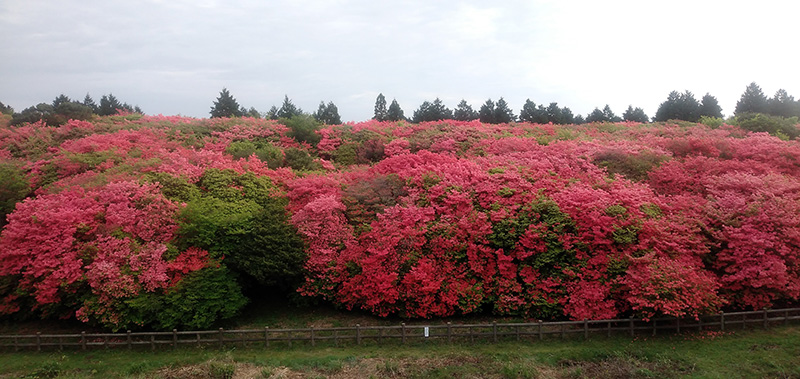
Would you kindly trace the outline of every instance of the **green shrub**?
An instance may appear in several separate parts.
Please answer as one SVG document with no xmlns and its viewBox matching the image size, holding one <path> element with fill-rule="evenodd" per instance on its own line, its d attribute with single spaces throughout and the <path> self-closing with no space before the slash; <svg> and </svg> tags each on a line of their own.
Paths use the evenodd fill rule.
<svg viewBox="0 0 800 379">
<path fill-rule="evenodd" d="M 284 153 L 285 153 L 285 166 L 291 167 L 294 170 L 310 170 L 314 167 L 313 163 L 313 159 L 307 151 L 301 149 L 293 148 L 287 148 Z"/>
<path fill-rule="evenodd" d="M 23 170 L 16 166 L 10 163 L 0 163 L 0 190 L 0 228 L 6 224 L 6 215 L 13 211 L 17 203 L 23 200 L 30 192 L 29 184 L 25 178 Z"/>
<path fill-rule="evenodd" d="M 309 115 L 299 115 L 289 118 L 284 118 L 280 121 L 290 129 L 289 136 L 300 142 L 306 142 L 313 146 L 320 142 L 321 136 L 315 132 L 320 129 L 320 123 L 311 116 Z"/>
<path fill-rule="evenodd" d="M 284 160 L 284 155 L 281 149 L 268 142 L 256 140 L 254 141 L 235 141 L 230 144 L 226 150 L 227 153 L 238 159 L 246 158 L 254 154 L 262 161 L 266 162 L 269 168 L 274 169 L 283 166 Z"/>
<path fill-rule="evenodd" d="M 799 118 L 795 117 L 787 118 L 759 113 L 744 113 L 736 116 L 731 122 L 743 129 L 755 132 L 766 132 L 772 135 L 780 137 L 784 139 L 795 139 L 800 135 L 800 131 L 797 127 Z"/>
<path fill-rule="evenodd" d="M 656 168 L 669 158 L 667 156 L 647 151 L 643 151 L 636 154 L 631 154 L 619 150 L 611 149 L 596 154 L 593 158 L 593 163 L 599 167 L 605 168 L 609 174 L 616 175 L 622 175 L 627 178 L 634 181 L 642 181 L 647 179 L 650 171 Z"/>
<path fill-rule="evenodd" d="M 290 223 L 285 208 L 287 201 L 284 197 L 277 195 L 277 191 L 268 178 L 258 177 L 251 173 L 239 175 L 230 170 L 208 169 L 199 180 L 200 195 L 189 202 L 182 212 L 179 243 L 182 248 L 193 246 L 207 250 L 214 257 L 225 257 L 223 263 L 241 276 L 244 284 L 252 282 L 265 286 L 273 286 L 286 290 L 293 289 L 300 279 L 305 256 L 304 243 Z"/>
<path fill-rule="evenodd" d="M 147 325 L 164 330 L 170 330 L 175 328 L 193 330 L 206 329 L 212 326 L 215 322 L 233 317 L 247 302 L 233 274 L 224 266 L 210 267 L 189 273 L 179 281 L 177 285 L 166 290 L 165 294 L 149 293 L 143 293 L 125 302 L 122 319 L 129 320 L 128 328 Z"/>
<path fill-rule="evenodd" d="M 709 116 L 701 116 L 698 122 L 701 124 L 705 125 L 712 128 L 717 128 L 723 125 L 724 124 L 724 120 L 722 118 Z"/>
</svg>

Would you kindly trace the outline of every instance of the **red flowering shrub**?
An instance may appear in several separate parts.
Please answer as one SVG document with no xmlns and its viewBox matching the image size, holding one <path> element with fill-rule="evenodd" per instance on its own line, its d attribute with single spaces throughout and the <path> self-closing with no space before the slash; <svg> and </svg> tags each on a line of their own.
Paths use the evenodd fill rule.
<svg viewBox="0 0 800 379">
<path fill-rule="evenodd" d="M 76 317 L 81 320 L 98 322 L 115 329 L 132 326 L 133 320 L 127 317 L 128 302 L 140 295 L 170 292 L 170 286 L 178 285 L 181 276 L 216 265 L 208 260 L 207 254 L 193 249 L 182 253 L 169 251 L 167 243 L 171 241 L 177 226 L 174 220 L 178 207 L 163 197 L 155 185 L 142 185 L 132 182 L 115 182 L 101 188 L 89 190 L 74 187 L 56 194 L 39 196 L 19 204 L 16 211 L 9 216 L 9 221 L 0 238 L 0 276 L 12 276 L 18 278 L 16 286 L 3 294 L 1 312 L 8 314 L 20 311 L 20 303 L 31 304 L 32 310 L 40 312 L 44 316 Z M 149 325 L 154 320 L 138 320 Z"/>
</svg>

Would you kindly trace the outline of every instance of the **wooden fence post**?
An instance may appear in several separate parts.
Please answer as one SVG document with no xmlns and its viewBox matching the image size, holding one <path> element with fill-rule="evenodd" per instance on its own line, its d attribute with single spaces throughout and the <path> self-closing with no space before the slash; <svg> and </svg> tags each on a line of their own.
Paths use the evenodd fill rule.
<svg viewBox="0 0 800 379">
<path fill-rule="evenodd" d="M 497 325 L 496 321 L 493 321 L 492 326 L 493 332 L 493 341 L 496 343 L 498 340 L 497 329 Z"/>
<path fill-rule="evenodd" d="M 585 317 L 584 320 L 584 340 L 588 340 L 589 329 L 588 328 L 588 321 Z"/>
<path fill-rule="evenodd" d="M 402 343 L 405 344 L 406 342 L 406 325 L 405 323 L 401 323 L 401 327 Z"/>
<path fill-rule="evenodd" d="M 634 327 L 634 322 L 633 318 L 629 318 L 629 332 L 631 337 L 633 337 L 635 332 Z"/>
<path fill-rule="evenodd" d="M 269 337 L 269 327 L 267 326 L 265 326 L 264 331 L 264 337 L 265 347 L 269 347 L 270 346 Z"/>
<path fill-rule="evenodd" d="M 763 311 L 763 323 L 764 329 L 767 329 L 768 327 L 768 313 L 767 308 L 764 308 Z"/>
<path fill-rule="evenodd" d="M 127 330 L 126 335 L 127 348 L 130 350 L 132 349 L 132 339 L 131 330 Z"/>
<path fill-rule="evenodd" d="M 543 322 L 542 320 L 538 320 L 538 337 L 540 341 L 543 339 L 543 329 L 542 331 L 543 326 Z"/>
<path fill-rule="evenodd" d="M 447 322 L 447 333 L 448 343 L 452 343 L 452 335 L 451 326 L 451 322 Z"/>
<path fill-rule="evenodd" d="M 311 332 L 310 330 L 311 336 L 311 344 L 313 348 L 315 345 L 315 331 L 313 326 L 311 326 Z"/>
<path fill-rule="evenodd" d="M 155 351 L 155 335 L 153 334 L 151 334 L 150 337 L 151 351 Z"/>
<path fill-rule="evenodd" d="M 172 333 L 173 337 L 173 349 L 177 349 L 177 329 L 173 329 Z"/>
<path fill-rule="evenodd" d="M 86 337 L 86 333 L 87 332 L 83 331 L 81 333 L 81 342 L 82 350 L 86 350 L 87 348 Z"/>
<path fill-rule="evenodd" d="M 720 323 L 721 331 L 725 331 L 725 316 L 724 311 L 720 311 Z"/>
<path fill-rule="evenodd" d="M 287 334 L 288 346 L 291 347 L 292 347 L 292 332 L 291 330 L 287 330 Z"/>
<path fill-rule="evenodd" d="M 41 352 L 41 332 L 37 332 L 36 335 L 36 342 L 37 352 Z"/>
<path fill-rule="evenodd" d="M 357 345 L 360 345 L 361 343 L 361 333 L 360 324 L 356 324 L 356 339 Z"/>
<path fill-rule="evenodd" d="M 223 347 L 224 343 L 224 333 L 223 328 L 219 328 L 218 331 L 218 343 L 221 349 Z"/>
</svg>

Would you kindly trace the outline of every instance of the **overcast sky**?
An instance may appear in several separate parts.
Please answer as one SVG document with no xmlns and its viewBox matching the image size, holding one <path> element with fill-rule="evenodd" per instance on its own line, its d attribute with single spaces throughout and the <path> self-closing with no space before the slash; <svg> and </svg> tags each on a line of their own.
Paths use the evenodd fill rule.
<svg viewBox="0 0 800 379">
<path fill-rule="evenodd" d="M 800 58 L 797 21 L 800 5 L 785 0 L 735 1 L 678 0 L 660 1 L 430 1 L 318 0 L 273 1 L 171 0 L 122 1 L 112 0 L 0 0 L 0 101 L 19 110 L 41 102 L 50 102 L 61 93 L 80 100 L 89 92 L 97 102 L 103 94 L 113 93 L 119 100 L 140 106 L 146 113 L 206 117 L 221 89 L 226 86 L 241 105 L 264 111 L 281 103 L 285 94 L 307 112 L 314 112 L 321 101 L 336 103 L 343 121 L 371 119 L 376 96 L 382 92 L 390 102 L 395 97 L 408 117 L 424 101 L 439 97 L 452 109 L 463 97 L 477 110 L 486 99 L 504 97 L 517 115 L 528 97 L 537 104 L 555 102 L 583 115 L 608 103 L 619 116 L 630 105 L 643 108 L 650 117 L 671 90 L 691 90 L 698 100 L 707 92 L 717 97 L 726 115 L 730 115 L 746 86 L 755 80 L 770 97 L 781 87 L 800 98 Z"/>
</svg>

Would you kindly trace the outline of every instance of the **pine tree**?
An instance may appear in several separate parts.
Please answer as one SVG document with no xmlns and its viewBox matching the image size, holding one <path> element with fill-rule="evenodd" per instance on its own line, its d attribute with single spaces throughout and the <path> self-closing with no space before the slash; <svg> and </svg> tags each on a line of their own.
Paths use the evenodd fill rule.
<svg viewBox="0 0 800 379">
<path fill-rule="evenodd" d="M 634 109 L 631 104 L 623 114 L 623 120 L 626 121 L 638 122 L 642 123 L 646 123 L 650 120 L 643 110 L 643 109 L 638 107 Z"/>
<path fill-rule="evenodd" d="M 670 92 L 666 101 L 660 104 L 658 109 L 654 118 L 655 121 L 680 120 L 694 122 L 698 122 L 700 115 L 700 103 L 695 99 L 693 94 L 688 90 L 683 93 L 679 93 L 675 91 Z"/>
<path fill-rule="evenodd" d="M 555 124 L 564 124 L 562 109 L 558 106 L 556 102 L 552 102 L 546 109 L 546 111 L 548 122 Z"/>
<path fill-rule="evenodd" d="M 341 119 L 338 113 L 338 109 L 333 102 L 329 102 L 327 105 L 323 102 L 321 102 L 317 111 L 312 115 L 316 120 L 324 124 L 331 125 L 337 125 L 341 124 Z"/>
<path fill-rule="evenodd" d="M 700 117 L 704 116 L 708 117 L 723 118 L 722 109 L 718 102 L 716 98 L 708 93 L 706 93 L 701 100 L 701 103 L 698 112 L 698 116 Z"/>
<path fill-rule="evenodd" d="M 452 110 L 446 108 L 440 99 L 436 98 L 433 102 L 424 101 L 420 108 L 414 112 L 413 121 L 416 123 L 430 121 L 435 121 L 449 119 L 453 118 Z"/>
<path fill-rule="evenodd" d="M 261 118 L 261 113 L 258 111 L 253 107 L 252 107 L 245 111 L 243 107 L 243 116 L 259 119 Z"/>
<path fill-rule="evenodd" d="M 386 105 L 386 101 L 384 96 L 381 92 L 376 99 L 374 110 L 374 115 L 373 119 L 377 121 L 386 121 L 388 116 Z"/>
<path fill-rule="evenodd" d="M 478 119 L 478 114 L 463 98 L 454 111 L 454 119 L 460 121 L 470 121 Z"/>
<path fill-rule="evenodd" d="M 494 119 L 495 123 L 508 123 L 516 121 L 516 117 L 513 113 L 506 102 L 502 96 L 497 102 L 495 106 L 494 113 Z"/>
<path fill-rule="evenodd" d="M 797 103 L 794 99 L 794 97 L 790 95 L 783 89 L 779 89 L 771 99 L 769 99 L 768 106 L 769 104 L 768 110 L 771 115 L 785 117 L 800 116 L 800 114 L 796 114 Z"/>
<path fill-rule="evenodd" d="M 585 122 L 588 123 L 599 122 L 603 122 L 608 121 L 605 114 L 600 109 L 596 107 L 592 112 L 587 115 Z"/>
<path fill-rule="evenodd" d="M 112 94 L 108 94 L 101 97 L 100 103 L 97 114 L 101 116 L 106 116 L 118 114 L 117 113 L 119 109 L 124 109 L 123 106 L 116 97 Z"/>
<path fill-rule="evenodd" d="M 0 103 L 0 114 L 11 115 L 15 114 L 14 113 L 14 109 L 10 106 L 6 105 L 1 102 Z"/>
<path fill-rule="evenodd" d="M 273 105 L 269 110 L 265 116 L 266 119 L 274 120 L 278 120 L 279 119 L 278 114 L 279 109 L 275 106 Z"/>
<path fill-rule="evenodd" d="M 754 82 L 753 82 L 747 86 L 745 91 L 736 105 L 735 112 L 736 116 L 743 113 L 768 113 L 768 100 L 758 85 Z"/>
<path fill-rule="evenodd" d="M 608 104 L 607 103 L 603 109 L 603 114 L 605 118 L 605 121 L 612 122 L 619 122 L 623 120 L 619 117 L 613 112 Z"/>
<path fill-rule="evenodd" d="M 532 101 L 530 99 L 526 99 L 526 101 L 523 106 L 520 113 L 519 117 L 520 121 L 529 122 L 534 123 L 536 115 L 536 104 Z"/>
<path fill-rule="evenodd" d="M 389 121 L 395 121 L 393 122 L 404 120 L 406 119 L 404 113 L 399 104 L 394 98 L 388 109 L 387 114 L 386 120 Z"/>
<path fill-rule="evenodd" d="M 575 118 L 573 112 L 567 107 L 563 107 L 561 113 L 562 111 L 562 116 L 563 124 L 573 124 Z"/>
<path fill-rule="evenodd" d="M 84 99 L 82 104 L 92 109 L 93 113 L 97 114 L 99 110 L 97 105 L 91 96 L 87 93 Z"/>
<path fill-rule="evenodd" d="M 295 116 L 302 115 L 303 113 L 302 109 L 295 106 L 288 97 L 288 95 L 285 95 L 284 101 L 281 107 L 277 112 L 278 118 L 291 118 Z"/>
<path fill-rule="evenodd" d="M 62 104 L 72 102 L 72 100 L 67 96 L 63 94 L 61 94 L 57 97 L 56 97 L 52 103 L 52 106 L 55 108 Z"/>
<path fill-rule="evenodd" d="M 480 108 L 478 113 L 480 122 L 485 123 L 490 123 L 495 124 L 495 104 L 491 99 L 487 99 L 487 100 Z"/>
<path fill-rule="evenodd" d="M 230 117 L 241 117 L 242 115 L 241 108 L 237 101 L 231 95 L 227 89 L 223 88 L 219 96 L 216 101 L 214 101 L 210 111 L 211 118 Z"/>
</svg>

